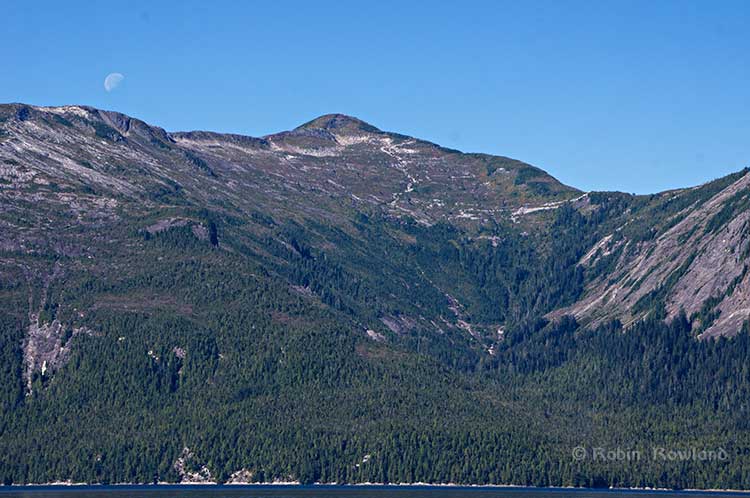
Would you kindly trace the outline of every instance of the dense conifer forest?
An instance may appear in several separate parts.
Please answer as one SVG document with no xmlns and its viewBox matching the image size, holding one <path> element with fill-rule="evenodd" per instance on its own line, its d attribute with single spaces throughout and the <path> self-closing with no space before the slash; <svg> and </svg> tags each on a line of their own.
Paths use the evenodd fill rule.
<svg viewBox="0 0 750 498">
<path fill-rule="evenodd" d="M 385 297 L 401 291 L 387 281 L 398 259 L 373 264 L 383 275 L 382 287 L 371 287 L 305 241 L 305 230 L 293 225 L 278 228 L 292 240 L 288 248 L 272 238 L 259 241 L 273 258 L 289 263 L 276 269 L 311 294 L 295 291 L 269 275 L 270 264 L 260 265 L 244 256 L 240 241 L 221 240 L 236 247 L 230 255 L 184 228 L 141 238 L 143 253 L 136 262 L 125 250 L 113 260 L 131 273 L 110 279 L 80 275 L 51 284 L 43 320 L 77 321 L 63 315 L 79 308 L 92 310 L 76 322 L 96 332 L 76 335 L 66 366 L 51 376 L 35 371 L 29 395 L 22 381 L 24 320 L 10 305 L 2 311 L 2 409 L 0 473 L 6 483 L 46 482 L 69 478 L 75 482 L 131 482 L 180 481 L 174 463 L 188 447 L 196 470 L 205 466 L 214 480 L 223 482 L 239 469 L 249 469 L 257 481 L 491 483 L 554 486 L 748 487 L 747 466 L 750 335 L 746 329 L 731 339 L 698 341 L 686 315 L 665 323 L 657 309 L 652 318 L 626 327 L 615 321 L 588 331 L 567 315 L 555 320 L 541 318 L 545 312 L 576 299 L 585 277 L 571 262 L 580 258 L 592 222 L 569 210 L 559 210 L 554 224 L 561 234 L 546 249 L 529 237 L 508 237 L 501 246 L 463 244 L 460 233 L 444 225 L 428 229 L 362 221 L 359 228 L 370 237 L 370 254 L 394 252 L 381 232 L 399 228 L 419 240 L 414 258 L 437 279 L 463 274 L 478 282 L 471 320 L 512 322 L 491 356 L 451 335 L 406 334 L 390 343 L 368 340 L 361 332 L 363 318 L 398 312 Z M 646 455 L 655 447 L 724 449 L 729 457 L 715 461 L 578 461 L 571 456 L 575 447 L 636 449 Z M 2 294 L 25 310 L 24 286 L 5 283 Z M 441 302 L 441 297 L 426 292 L 419 303 Z M 421 309 L 420 313 L 439 315 L 441 307 Z M 50 268 L 65 261 L 48 260 Z"/>
</svg>

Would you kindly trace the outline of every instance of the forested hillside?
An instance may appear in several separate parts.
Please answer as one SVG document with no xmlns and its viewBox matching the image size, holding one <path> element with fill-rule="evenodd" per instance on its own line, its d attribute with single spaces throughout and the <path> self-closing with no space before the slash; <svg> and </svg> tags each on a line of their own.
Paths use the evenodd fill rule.
<svg viewBox="0 0 750 498">
<path fill-rule="evenodd" d="M 357 119 L 339 115 L 323 116 L 291 131 L 257 138 L 201 132 L 170 133 L 124 115 L 83 107 L 42 108 L 17 104 L 0 106 L 0 460 L 0 476 L 5 483 L 84 482 L 402 482 L 704 488 L 750 488 L 748 405 L 750 385 L 748 196 L 747 170 L 695 188 L 644 196 L 607 192 L 583 193 L 518 160 L 449 150 L 431 143 L 380 130 Z M 636 461 L 575 458 L 578 447 L 636 450 L 647 456 Z M 722 451 L 720 459 L 652 459 L 651 449 Z"/>
</svg>

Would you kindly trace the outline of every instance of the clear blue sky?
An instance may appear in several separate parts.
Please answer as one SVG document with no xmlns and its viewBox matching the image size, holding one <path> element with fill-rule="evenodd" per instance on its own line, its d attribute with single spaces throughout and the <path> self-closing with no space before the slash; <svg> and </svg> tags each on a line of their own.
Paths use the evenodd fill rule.
<svg viewBox="0 0 750 498">
<path fill-rule="evenodd" d="M 469 2 L 311 1 L 300 2 L 148 1 L 106 2 L 4 0 L 2 5 L 0 102 L 25 102 L 39 105 L 84 104 L 124 112 L 171 130 L 205 129 L 257 136 L 288 129 L 324 113 L 338 112 L 355 115 L 383 129 L 405 133 L 463 150 L 508 155 L 540 166 L 567 183 L 583 189 L 607 189 L 643 193 L 700 183 L 750 165 L 750 2 L 744 1 Z M 121 85 L 109 93 L 104 90 L 103 79 L 112 71 L 126 75 Z"/>
</svg>

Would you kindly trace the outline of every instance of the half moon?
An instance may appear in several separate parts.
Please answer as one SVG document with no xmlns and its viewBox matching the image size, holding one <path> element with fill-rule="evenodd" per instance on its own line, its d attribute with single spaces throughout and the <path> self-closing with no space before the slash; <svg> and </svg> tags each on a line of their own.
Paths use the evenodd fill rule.
<svg viewBox="0 0 750 498">
<path fill-rule="evenodd" d="M 104 81 L 104 87 L 107 92 L 110 92 L 119 86 L 124 79 L 125 78 L 123 74 L 115 72 L 116 73 L 111 73 L 107 75 Z"/>
</svg>

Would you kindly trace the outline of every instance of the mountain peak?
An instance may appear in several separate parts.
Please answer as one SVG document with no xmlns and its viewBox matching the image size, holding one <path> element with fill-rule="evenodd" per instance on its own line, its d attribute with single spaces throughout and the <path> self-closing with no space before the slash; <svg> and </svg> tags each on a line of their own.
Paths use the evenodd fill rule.
<svg viewBox="0 0 750 498">
<path fill-rule="evenodd" d="M 342 114 L 326 114 L 312 120 L 296 128 L 295 130 L 320 130 L 333 131 L 356 132 L 362 132 L 379 133 L 381 130 L 355 117 Z"/>
</svg>

